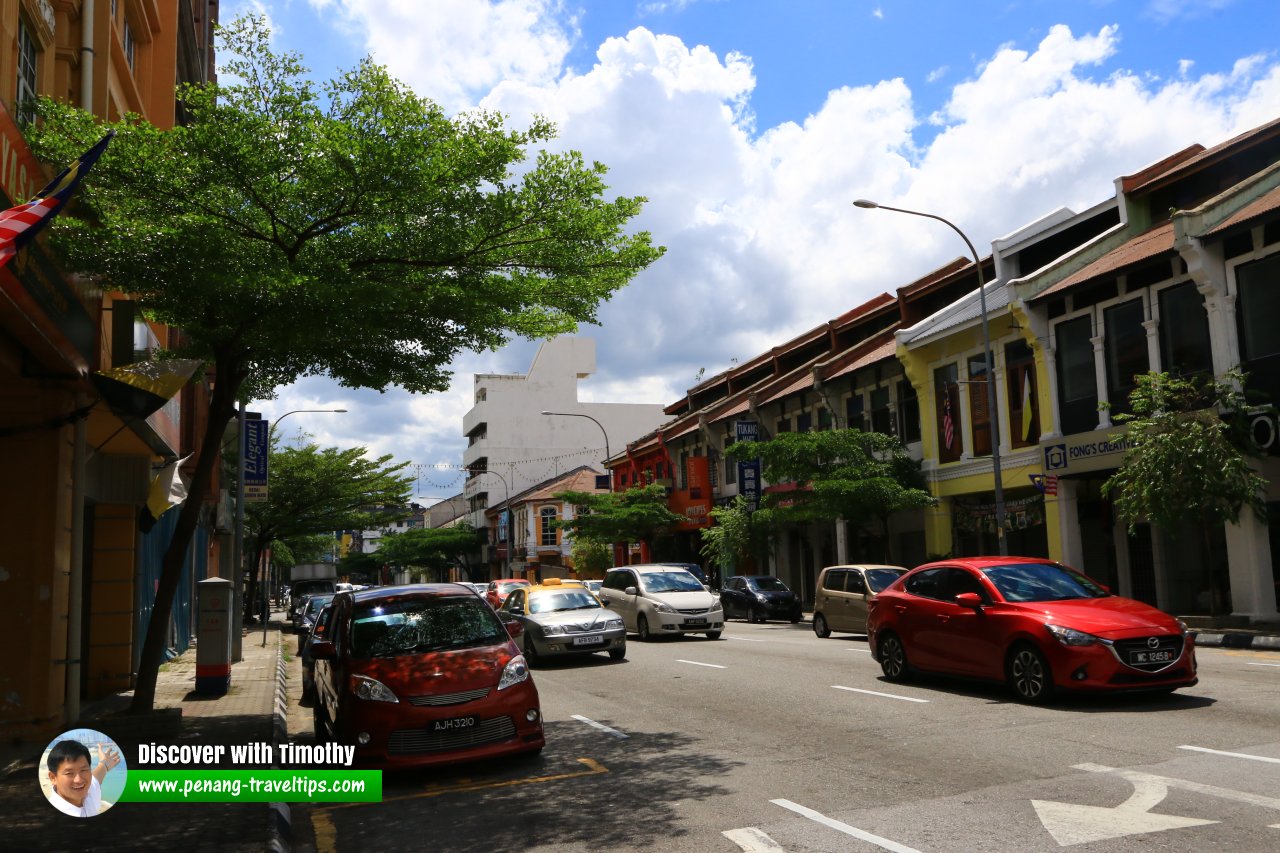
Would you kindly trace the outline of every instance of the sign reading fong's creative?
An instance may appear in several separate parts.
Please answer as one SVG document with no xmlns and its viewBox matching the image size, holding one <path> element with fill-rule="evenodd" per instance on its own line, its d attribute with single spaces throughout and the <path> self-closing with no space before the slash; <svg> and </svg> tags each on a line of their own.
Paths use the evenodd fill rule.
<svg viewBox="0 0 1280 853">
<path fill-rule="evenodd" d="M 1131 446 L 1121 427 L 1114 427 L 1047 440 L 1042 443 L 1044 458 L 1044 471 L 1049 474 L 1064 475 L 1116 469 L 1122 463 L 1124 454 Z"/>
</svg>

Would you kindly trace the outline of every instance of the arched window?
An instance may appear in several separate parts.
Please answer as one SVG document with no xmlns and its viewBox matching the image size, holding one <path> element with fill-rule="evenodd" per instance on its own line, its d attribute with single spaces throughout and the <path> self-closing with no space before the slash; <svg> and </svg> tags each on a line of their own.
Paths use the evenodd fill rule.
<svg viewBox="0 0 1280 853">
<path fill-rule="evenodd" d="M 558 531 L 553 525 L 557 518 L 557 509 L 554 507 L 543 507 L 540 512 L 540 545 L 545 546 L 554 546 L 558 544 L 557 536 Z"/>
</svg>

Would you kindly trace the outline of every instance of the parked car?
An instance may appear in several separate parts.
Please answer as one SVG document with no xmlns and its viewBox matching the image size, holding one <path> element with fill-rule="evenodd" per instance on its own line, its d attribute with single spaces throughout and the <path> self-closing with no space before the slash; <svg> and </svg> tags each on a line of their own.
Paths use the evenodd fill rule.
<svg viewBox="0 0 1280 853">
<path fill-rule="evenodd" d="M 331 615 L 333 611 L 331 602 L 321 609 L 310 632 L 300 639 L 298 653 L 301 661 L 302 671 L 302 697 L 304 701 L 313 702 L 315 698 L 314 689 L 314 660 L 311 653 L 312 645 L 316 640 L 326 639 Z"/>
<path fill-rule="evenodd" d="M 295 623 L 298 631 L 304 635 L 310 633 L 322 609 L 331 602 L 334 597 L 334 593 L 307 596 L 306 604 Z"/>
<path fill-rule="evenodd" d="M 771 618 L 784 619 L 793 623 L 799 622 L 802 616 L 802 606 L 798 597 L 779 578 L 772 576 L 732 576 L 727 578 L 721 591 L 720 600 L 726 619 L 736 617 L 744 618 L 750 623 L 765 621 Z"/>
<path fill-rule="evenodd" d="M 581 583 L 570 581 L 562 583 L 557 579 L 545 579 L 543 584 L 512 590 L 498 614 L 505 621 L 517 621 L 523 626 L 522 645 L 526 659 L 532 666 L 545 657 L 588 654 L 606 651 L 613 660 L 624 659 L 626 652 L 626 633 L 622 617 L 607 608 Z"/>
<path fill-rule="evenodd" d="M 317 742 L 332 740 L 355 747 L 355 762 L 361 766 L 392 768 L 442 764 L 542 751 L 545 741 L 539 697 L 525 659 L 512 638 L 521 632 L 519 622 L 504 626 L 490 606 L 455 584 L 424 584 L 345 593 L 335 597 L 328 638 L 313 643 L 316 700 L 313 711 Z"/>
<path fill-rule="evenodd" d="M 529 581 L 524 579 L 506 578 L 491 581 L 487 586 L 484 597 L 496 611 L 513 589 L 523 586 L 527 587 L 531 585 Z"/>
<path fill-rule="evenodd" d="M 1193 638 L 1180 620 L 1146 604 L 1111 594 L 1106 587 L 1065 565 L 1038 558 L 1012 557 L 976 557 L 925 564 L 901 577 L 872 600 L 868 629 L 869 645 L 886 678 L 895 682 L 918 670 L 1007 682 L 1018 698 L 1029 703 L 1045 702 L 1056 689 L 1079 691 L 1169 691 L 1198 683 Z"/>
<path fill-rule="evenodd" d="M 289 614 L 289 620 L 295 631 L 300 630 L 300 626 L 302 621 L 302 615 L 306 607 L 307 600 L 311 595 L 316 593 L 305 593 L 292 598 Z"/>
<path fill-rule="evenodd" d="M 816 635 L 821 638 L 829 637 L 832 631 L 847 633 L 866 633 L 869 602 L 881 591 L 907 572 L 905 567 L 873 564 L 840 565 L 823 568 L 817 579 L 812 627 Z"/>
<path fill-rule="evenodd" d="M 709 639 L 719 639 L 723 630 L 724 614 L 718 598 L 712 595 L 696 577 L 684 569 L 668 565 L 644 564 L 610 569 L 602 582 L 601 595 L 604 605 L 621 615 L 627 630 L 635 632 L 641 641 L 648 641 L 656 636 L 689 633 L 705 633 Z"/>
<path fill-rule="evenodd" d="M 583 581 L 584 584 L 590 592 L 598 597 L 600 592 L 603 581 L 601 580 L 590 579 L 590 580 Z"/>
<path fill-rule="evenodd" d="M 690 563 L 662 562 L 654 565 L 670 566 L 682 568 L 688 571 L 692 574 L 705 586 L 709 588 L 709 581 L 705 571 L 699 564 Z"/>
</svg>

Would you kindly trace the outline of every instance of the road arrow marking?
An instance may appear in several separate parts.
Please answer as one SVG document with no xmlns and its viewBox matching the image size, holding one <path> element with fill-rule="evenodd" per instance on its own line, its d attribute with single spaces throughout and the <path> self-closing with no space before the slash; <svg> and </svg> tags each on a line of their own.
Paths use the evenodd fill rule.
<svg viewBox="0 0 1280 853">
<path fill-rule="evenodd" d="M 738 829 L 723 831 L 722 835 L 737 844 L 741 850 L 747 853 L 784 853 L 783 848 L 762 831 L 754 827 L 747 827 Z"/>
<path fill-rule="evenodd" d="M 1113 773 L 1136 783 L 1141 780 L 1155 781 L 1167 786 L 1280 811 L 1280 799 L 1174 778 L 1164 777 L 1128 770 L 1119 770 L 1101 765 L 1081 764 L 1074 768 L 1091 772 Z"/>
<path fill-rule="evenodd" d="M 828 817 L 818 812 L 785 799 L 772 799 L 771 803 L 794 812 L 816 822 L 894 853 L 921 853 L 916 849 L 873 834 Z"/>
</svg>

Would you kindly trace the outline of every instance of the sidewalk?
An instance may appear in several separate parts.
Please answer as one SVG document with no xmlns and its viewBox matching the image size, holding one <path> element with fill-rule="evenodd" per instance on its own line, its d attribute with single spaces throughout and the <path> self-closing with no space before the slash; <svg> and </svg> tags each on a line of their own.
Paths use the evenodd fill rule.
<svg viewBox="0 0 1280 853">
<path fill-rule="evenodd" d="M 284 850 L 289 806 L 263 803 L 121 803 L 92 819 L 74 819 L 58 813 L 43 796 L 38 780 L 43 773 L 38 764 L 47 742 L 6 749 L 0 769 L 0 809 L 5 816 L 1 848 L 26 851 L 139 849 L 245 851 Z M 233 664 L 230 691 L 222 697 L 205 697 L 194 694 L 196 648 L 162 665 L 157 684 L 154 714 L 144 718 L 118 716 L 129 704 L 131 693 L 123 693 L 85 704 L 80 722 L 67 728 L 92 728 L 115 740 L 130 771 L 139 767 L 139 744 L 188 745 L 240 745 L 258 742 L 278 743 L 284 739 L 284 669 L 282 652 L 293 653 L 295 646 L 282 632 L 284 612 L 275 612 L 267 625 L 265 647 L 262 627 L 245 626 L 242 644 L 243 661 Z M 230 759 L 219 766 L 231 768 Z"/>
</svg>

